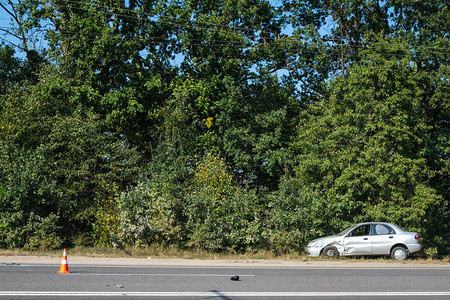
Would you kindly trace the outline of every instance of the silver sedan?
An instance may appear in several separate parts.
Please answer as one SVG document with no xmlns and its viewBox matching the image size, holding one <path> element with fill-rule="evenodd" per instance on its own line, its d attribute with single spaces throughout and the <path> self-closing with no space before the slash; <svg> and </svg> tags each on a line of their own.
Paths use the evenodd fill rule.
<svg viewBox="0 0 450 300">
<path fill-rule="evenodd" d="M 308 245 L 306 250 L 309 256 L 318 256 L 322 255 L 331 257 L 348 256 L 377 255 L 389 255 L 396 260 L 405 260 L 410 254 L 418 252 L 422 248 L 418 241 L 418 235 L 414 232 L 407 232 L 392 224 L 388 223 L 374 222 L 356 224 L 349 227 L 337 235 L 325 237 L 313 240 Z"/>
</svg>

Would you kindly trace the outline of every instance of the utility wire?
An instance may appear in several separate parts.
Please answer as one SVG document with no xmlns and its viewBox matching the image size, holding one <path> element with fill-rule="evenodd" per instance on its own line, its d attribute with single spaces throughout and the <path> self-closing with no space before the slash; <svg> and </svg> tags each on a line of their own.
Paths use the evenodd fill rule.
<svg viewBox="0 0 450 300">
<path fill-rule="evenodd" d="M 274 49 L 278 48 L 289 51 L 289 54 L 295 57 L 297 52 L 304 54 L 334 53 L 338 54 L 343 52 L 338 44 L 324 47 L 308 48 L 307 44 L 298 45 L 294 44 L 289 44 L 289 41 L 280 40 L 278 43 L 269 43 L 265 44 L 259 43 L 251 43 L 241 40 L 217 40 L 191 39 L 187 42 L 171 40 L 163 36 L 155 37 L 137 37 L 126 35 L 97 33 L 63 32 L 59 39 L 63 41 L 81 41 L 96 42 L 111 41 L 116 43 L 125 42 L 135 43 L 141 46 L 149 45 L 172 46 L 181 48 L 192 47 L 227 48 L 232 48 L 245 50 L 258 49 L 262 50 L 267 49 Z M 412 54 L 410 49 L 401 49 L 389 51 L 383 50 L 379 50 L 373 47 L 367 46 L 361 46 L 351 45 L 348 47 L 363 50 L 368 54 L 381 54 L 387 56 L 392 56 L 401 58 Z M 433 51 L 433 47 L 420 51 L 413 49 L 416 54 L 450 54 L 449 52 Z M 429 61 L 433 58 L 417 58 L 416 56 L 415 61 Z M 353 52 L 349 51 L 345 51 L 345 58 L 351 58 Z M 34 37 L 42 39 L 46 36 L 44 31 L 39 35 Z M 437 59 L 443 61 L 449 61 L 450 59 L 446 58 L 438 58 L 434 57 L 433 59 Z M 105 40 L 99 39 L 99 37 L 106 38 L 110 38 Z M 398 53 L 403 50 L 406 53 Z M 2 39 L 8 43 L 9 41 Z"/>
<path fill-rule="evenodd" d="M 181 46 L 233 47 L 248 48 L 256 47 L 261 48 L 284 46 L 290 51 L 300 50 L 304 51 L 307 46 L 299 47 L 298 43 L 305 44 L 305 37 L 297 35 L 285 36 L 282 38 L 267 36 L 263 36 L 267 34 L 259 30 L 248 28 L 232 27 L 225 25 L 208 22 L 202 22 L 194 21 L 194 22 L 209 26 L 221 27 L 225 29 L 259 32 L 259 36 L 234 31 L 241 37 L 248 37 L 251 41 L 242 39 L 238 40 L 218 40 L 212 39 L 208 40 L 198 39 L 189 39 L 188 43 L 182 41 L 180 42 L 167 41 L 166 37 L 139 37 L 134 41 L 150 44 L 155 44 Z M 59 37 L 66 40 L 87 40 L 96 41 L 96 37 L 104 37 L 106 33 L 101 33 L 78 31 L 61 31 L 63 37 Z M 197 29 L 211 29 L 207 27 L 199 27 L 193 24 L 191 19 L 180 19 L 191 23 L 186 24 L 171 22 L 163 22 L 159 20 L 154 20 L 137 16 L 128 15 L 111 12 L 103 12 L 113 14 L 125 18 L 130 18 L 143 21 L 168 24 L 174 26 L 179 26 Z M 433 54 L 450 54 L 449 48 L 438 48 L 426 46 L 413 46 L 413 47 L 402 49 L 398 49 L 408 52 L 413 51 L 417 53 L 422 53 L 427 52 Z M 116 10 L 155 17 L 149 13 L 130 9 L 96 5 L 95 7 L 111 10 Z M 319 37 L 307 39 L 316 42 L 323 43 L 332 42 L 337 44 L 343 41 L 337 38 Z M 368 49 L 372 46 L 351 44 L 346 39 L 343 45 L 347 53 L 349 49 Z M 107 33 L 106 35 L 110 35 L 116 38 L 131 41 L 129 35 L 123 35 L 116 33 Z M 90 11 L 90 8 L 75 7 L 61 4 L 58 6 L 60 7 Z M 85 2 L 73 1 L 70 0 L 65 3 L 85 4 Z M 1 27 L 5 32 L 14 29 L 13 27 Z M 383 46 L 382 42 L 372 42 L 369 44 Z M 392 54 L 394 50 L 391 52 L 376 50 L 377 53 L 387 53 Z M 79 37 L 75 37 L 75 35 L 87 35 L 92 38 Z M 331 48 L 324 45 L 320 45 L 324 48 Z M 342 49 L 335 49 L 335 51 L 342 51 Z M 252 40 L 253 39 L 259 39 L 259 42 Z M 264 45 L 259 44 L 264 40 Z M 67 37 L 63 35 L 71 35 L 71 37 Z M 164 16 L 158 16 L 160 17 L 167 18 Z M 2 4 L 6 2 L 0 1 Z"/>
<path fill-rule="evenodd" d="M 59 31 L 63 35 L 59 37 L 66 39 L 89 40 L 95 41 L 97 37 L 101 37 L 112 36 L 110 37 L 124 40 L 134 36 L 133 35 L 129 35 L 111 32 L 107 33 L 101 32 L 71 31 Z M 299 39 L 299 36 L 288 36 L 290 37 L 281 38 L 276 40 L 266 39 L 265 47 L 290 46 L 297 46 L 291 49 L 304 49 L 305 47 L 300 48 L 297 44 L 304 45 L 309 44 L 303 40 Z M 231 44 L 246 44 L 249 46 L 259 42 L 242 39 L 236 40 L 229 39 L 225 40 L 210 39 L 208 40 L 203 39 L 189 38 L 189 41 L 205 42 L 203 43 L 195 43 L 202 45 L 210 45 L 216 43 L 222 44 L 226 43 Z M 421 52 L 429 52 L 437 54 L 450 54 L 450 50 L 447 48 L 439 48 L 428 46 L 416 46 L 414 47 L 405 47 L 397 50 Z M 347 44 L 344 45 L 345 48 L 362 49 L 375 48 L 371 46 L 374 45 L 385 46 L 380 42 L 371 42 L 365 45 Z M 332 38 L 318 38 L 312 40 L 316 42 L 338 42 L 340 39 Z M 167 37 L 162 36 L 160 37 L 138 37 L 137 39 L 143 40 L 150 39 L 167 39 Z M 13 27 L 0 27 L 0 30 L 5 31 L 4 35 L 8 34 L 8 31 L 13 30 Z M 46 32 L 46 30 L 38 30 L 36 31 Z M 325 43 L 319 46 L 326 47 Z M 260 38 L 260 42 L 265 39 L 264 38 Z M 68 34 L 72 37 L 67 37 Z"/>
<path fill-rule="evenodd" d="M 258 32 L 260 35 L 252 35 L 239 32 L 240 36 L 246 36 L 254 39 L 258 38 L 263 39 L 266 41 L 280 41 L 279 37 L 265 36 L 266 33 L 258 29 L 235 27 L 209 22 L 200 22 L 197 20 L 193 22 L 210 26 L 226 28 L 227 29 Z M 151 20 L 147 18 L 136 16 L 122 14 L 118 14 L 113 12 L 103 12 L 108 13 L 125 18 L 130 18 L 150 22 L 160 23 L 197 29 L 211 29 L 207 27 L 199 27 L 192 24 L 193 20 L 187 19 L 182 19 L 178 18 L 177 20 L 183 20 L 191 23 L 187 24 L 172 22 L 163 22 L 159 20 Z M 358 47 L 365 48 L 365 45 L 358 45 L 350 44 L 346 39 L 323 37 L 319 38 L 325 42 L 334 42 L 339 43 L 343 40 L 345 41 L 344 46 L 354 48 Z M 107 9 L 111 10 L 115 9 L 136 14 L 143 14 L 152 17 L 156 16 L 148 13 L 131 9 L 96 5 L 95 7 Z M 72 9 L 76 9 L 89 11 L 91 8 L 76 7 L 60 4 L 59 7 L 64 7 Z M 446 53 L 450 52 L 448 48 L 435 48 L 427 47 L 435 52 L 441 50 Z M 290 35 L 288 39 L 296 39 L 303 40 L 304 37 L 297 35 Z M 86 3 L 84 2 L 69 0 L 65 3 L 84 4 Z M 428 48 L 425 46 L 415 46 L 414 48 L 420 47 L 423 48 Z M 170 18 L 166 16 L 158 16 L 161 18 Z M 371 44 L 375 44 L 378 42 L 371 42 Z M 85 32 L 79 31 L 80 34 Z"/>
</svg>

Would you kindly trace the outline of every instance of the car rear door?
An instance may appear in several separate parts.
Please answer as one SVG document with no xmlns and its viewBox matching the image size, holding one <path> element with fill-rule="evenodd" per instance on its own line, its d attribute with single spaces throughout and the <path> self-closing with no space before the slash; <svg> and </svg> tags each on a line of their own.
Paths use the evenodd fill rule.
<svg viewBox="0 0 450 300">
<path fill-rule="evenodd" d="M 393 228 L 386 224 L 373 224 L 372 233 L 373 233 L 372 238 L 372 254 L 381 255 L 386 255 L 390 254 L 390 249 L 395 243 L 396 232 Z"/>
<path fill-rule="evenodd" d="M 346 255 L 363 255 L 372 254 L 372 249 L 371 240 L 372 236 L 370 234 L 370 224 L 365 224 L 357 227 L 347 234 L 344 238 L 344 251 Z"/>
</svg>

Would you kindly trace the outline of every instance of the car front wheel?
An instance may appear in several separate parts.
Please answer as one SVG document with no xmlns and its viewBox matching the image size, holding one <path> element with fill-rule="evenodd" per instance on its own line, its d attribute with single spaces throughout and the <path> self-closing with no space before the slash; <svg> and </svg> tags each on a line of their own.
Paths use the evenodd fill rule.
<svg viewBox="0 0 450 300">
<path fill-rule="evenodd" d="M 408 256 L 408 252 L 407 251 L 404 247 L 400 246 L 399 246 L 392 249 L 391 254 L 392 259 L 397 260 L 406 260 Z"/>
<path fill-rule="evenodd" d="M 328 246 L 324 248 L 322 252 L 322 255 L 326 257 L 334 257 L 338 258 L 339 257 L 339 253 L 336 247 L 332 246 Z"/>
</svg>

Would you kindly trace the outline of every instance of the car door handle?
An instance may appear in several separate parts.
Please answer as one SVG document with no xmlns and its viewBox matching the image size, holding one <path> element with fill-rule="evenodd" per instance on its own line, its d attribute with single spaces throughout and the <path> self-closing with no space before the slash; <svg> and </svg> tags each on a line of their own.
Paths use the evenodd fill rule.
<svg viewBox="0 0 450 300">
<path fill-rule="evenodd" d="M 364 238 L 364 240 L 368 240 L 368 238 Z"/>
<path fill-rule="evenodd" d="M 390 239 L 394 238 L 392 237 L 394 236 L 389 236 Z"/>
</svg>

